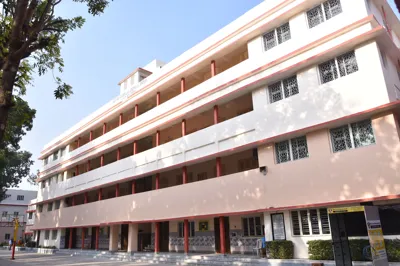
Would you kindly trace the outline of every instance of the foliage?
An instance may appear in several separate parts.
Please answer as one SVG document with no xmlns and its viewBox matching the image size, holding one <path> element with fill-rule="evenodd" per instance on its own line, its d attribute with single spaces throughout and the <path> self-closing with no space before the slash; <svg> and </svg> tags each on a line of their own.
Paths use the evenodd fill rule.
<svg viewBox="0 0 400 266">
<path fill-rule="evenodd" d="M 30 167 L 33 163 L 30 152 L 20 150 L 19 142 L 26 133 L 26 132 L 31 130 L 33 125 L 33 120 L 35 117 L 36 111 L 30 108 L 27 102 L 16 96 L 13 100 L 13 106 L 10 111 L 9 122 L 5 131 L 4 141 L 0 146 L 0 181 L 1 185 L 0 196 L 0 201 L 4 197 L 6 188 L 17 186 L 23 178 L 29 175 Z"/>
<path fill-rule="evenodd" d="M 72 93 L 72 87 L 57 76 L 54 76 L 54 70 L 59 73 L 63 73 L 64 61 L 61 55 L 61 45 L 64 41 L 66 34 L 69 32 L 82 27 L 85 21 L 83 17 L 79 16 L 71 18 L 65 18 L 56 15 L 59 4 L 69 0 L 0 0 L 0 143 L 2 143 L 9 113 L 13 105 L 13 96 L 18 95 L 24 95 L 28 86 L 32 81 L 32 76 L 34 72 L 43 75 L 51 70 L 57 87 L 54 91 L 55 98 L 60 99 L 69 97 Z M 98 15 L 102 13 L 111 0 L 73 0 L 75 3 L 86 4 L 89 14 L 94 15 Z"/>
<path fill-rule="evenodd" d="M 313 260 L 333 260 L 334 258 L 332 246 L 332 241 L 328 240 L 315 240 L 311 241 L 308 241 L 307 244 L 308 244 L 308 248 L 309 258 Z"/>
<path fill-rule="evenodd" d="M 38 248 L 47 249 L 57 249 L 57 247 L 55 246 L 43 246 L 39 245 Z"/>
<path fill-rule="evenodd" d="M 293 259 L 294 255 L 294 247 L 292 242 L 287 240 L 273 240 L 275 241 L 270 241 L 266 243 L 267 254 L 269 254 L 269 258 L 274 259 Z"/>
<path fill-rule="evenodd" d="M 334 258 L 332 244 L 332 240 L 314 240 L 312 241 L 308 241 L 308 251 L 310 259 L 317 260 L 333 260 Z M 368 260 L 364 257 L 363 252 L 364 247 L 369 246 L 369 240 L 363 239 L 353 239 L 349 240 L 349 244 L 353 261 L 363 261 Z M 400 261 L 400 239 L 391 240 L 385 239 L 385 244 L 389 262 L 396 262 Z"/>
</svg>

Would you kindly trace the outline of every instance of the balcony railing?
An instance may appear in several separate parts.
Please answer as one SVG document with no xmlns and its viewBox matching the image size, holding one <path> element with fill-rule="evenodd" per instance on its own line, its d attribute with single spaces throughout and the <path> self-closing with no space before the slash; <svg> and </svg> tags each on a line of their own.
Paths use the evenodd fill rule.
<svg viewBox="0 0 400 266">
<path fill-rule="evenodd" d="M 16 216 L 12 214 L 6 214 L 8 215 L 4 215 L 0 217 L 0 222 L 5 223 L 10 223 L 15 222 L 13 221 L 17 218 L 20 224 L 21 223 L 25 223 L 26 221 L 26 216 L 24 215 L 18 215 Z"/>
</svg>

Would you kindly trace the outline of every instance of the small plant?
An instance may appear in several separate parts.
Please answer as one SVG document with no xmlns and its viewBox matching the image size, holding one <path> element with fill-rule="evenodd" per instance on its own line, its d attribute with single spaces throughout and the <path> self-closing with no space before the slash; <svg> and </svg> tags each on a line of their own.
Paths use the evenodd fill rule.
<svg viewBox="0 0 400 266">
<path fill-rule="evenodd" d="M 294 255 L 294 247 L 292 242 L 287 240 L 275 240 L 266 243 L 266 251 L 269 256 L 269 258 L 274 259 L 293 259 Z"/>
</svg>

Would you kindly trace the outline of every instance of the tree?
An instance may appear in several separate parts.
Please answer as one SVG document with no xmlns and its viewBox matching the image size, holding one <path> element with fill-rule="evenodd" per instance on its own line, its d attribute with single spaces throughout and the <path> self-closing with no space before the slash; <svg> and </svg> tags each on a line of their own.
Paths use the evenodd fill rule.
<svg viewBox="0 0 400 266">
<path fill-rule="evenodd" d="M 397 8 L 398 12 L 400 12 L 400 0 L 394 0 L 395 4 Z"/>
<path fill-rule="evenodd" d="M 32 75 L 35 70 L 40 75 L 44 74 L 48 71 L 56 70 L 61 73 L 64 67 L 60 44 L 64 42 L 64 37 L 68 32 L 82 27 L 85 21 L 82 17 L 66 18 L 60 17 L 55 15 L 55 10 L 61 2 L 70 0 L 0 0 L 0 143 L 3 141 L 10 111 L 13 106 L 13 95 L 25 95 L 26 87 L 32 80 Z M 93 15 L 98 15 L 102 13 L 109 3 L 109 0 L 73 0 L 74 2 L 86 4 L 88 8 L 88 12 Z M 55 77 L 55 81 L 57 86 L 54 92 L 55 99 L 61 99 L 66 98 L 72 94 L 72 87 L 68 84 L 62 81 L 61 77 Z"/>
<path fill-rule="evenodd" d="M 5 192 L 7 188 L 17 186 L 23 178 L 28 176 L 30 171 L 30 166 L 34 163 L 31 159 L 32 154 L 26 151 L 21 151 L 20 148 L 19 143 L 26 132 L 31 130 L 33 125 L 33 120 L 35 117 L 36 111 L 30 108 L 27 102 L 17 96 L 13 97 L 13 104 L 10 110 L 9 119 L 5 132 L 3 141 L 0 145 L 0 181 L 1 185 L 0 194 L 0 200 L 4 199 Z"/>
</svg>

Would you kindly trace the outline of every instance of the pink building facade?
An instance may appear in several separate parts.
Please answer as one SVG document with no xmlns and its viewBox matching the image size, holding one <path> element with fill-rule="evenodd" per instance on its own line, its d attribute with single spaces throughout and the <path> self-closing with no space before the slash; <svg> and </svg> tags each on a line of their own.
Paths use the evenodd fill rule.
<svg viewBox="0 0 400 266">
<path fill-rule="evenodd" d="M 400 202 L 400 52 L 400 23 L 385 0 L 271 0 L 262 3 L 167 64 L 157 60 L 142 68 L 138 68 L 120 82 L 120 95 L 45 146 L 40 157 L 44 162 L 38 181 L 40 186 L 35 205 L 34 237 L 41 246 L 128 251 L 248 253 L 253 251 L 258 238 L 265 237 L 267 241 L 285 239 L 294 242 L 295 258 L 308 258 L 307 241 L 317 239 L 331 239 L 327 207 L 369 204 L 396 207 Z M 400 227 L 385 223 L 385 216 L 400 220 L 400 214 L 381 210 L 385 238 L 395 238 L 400 235 Z M 354 232 L 354 237 L 365 237 L 362 232 Z"/>
</svg>

